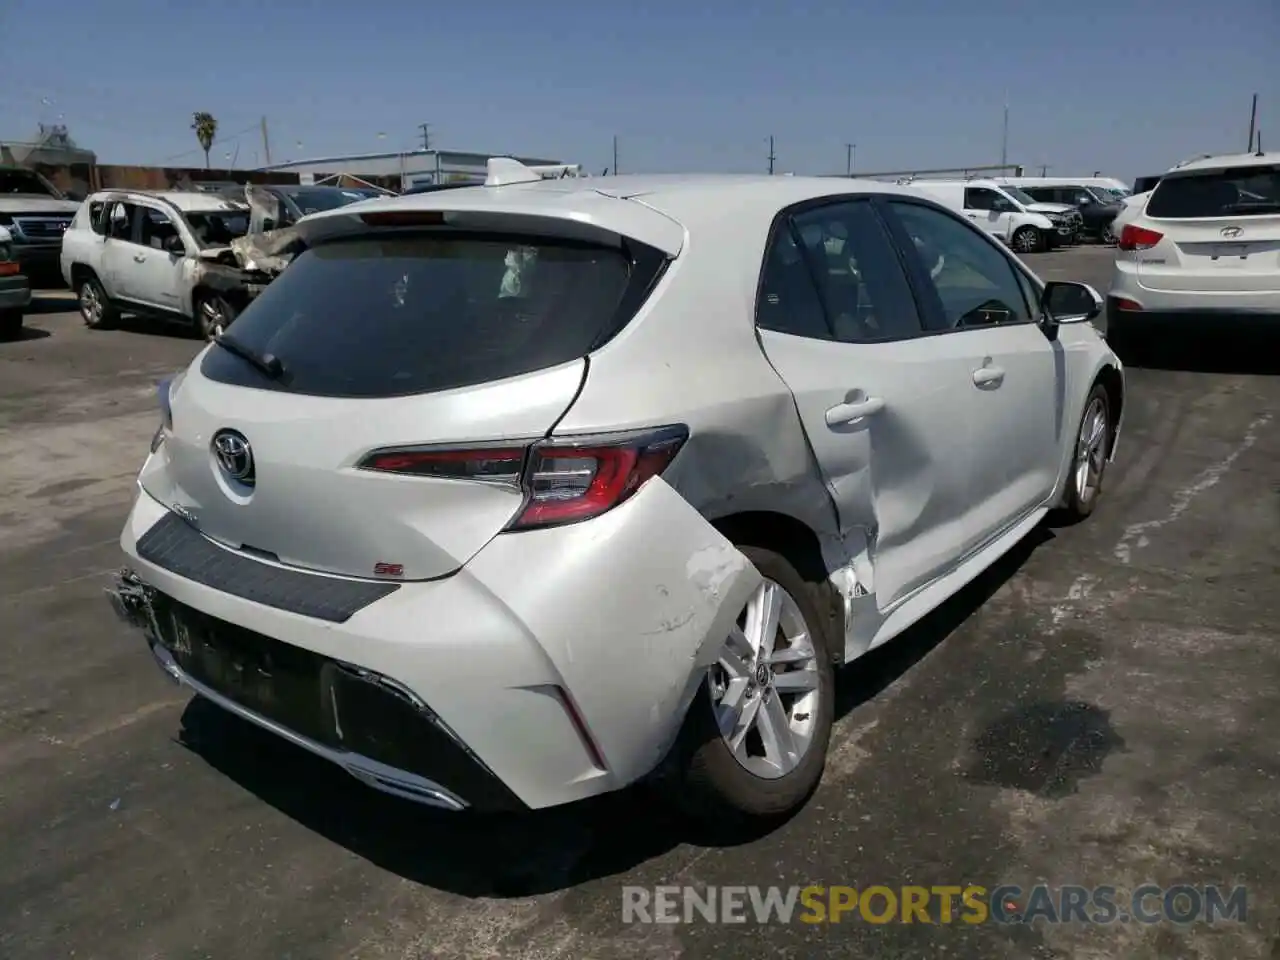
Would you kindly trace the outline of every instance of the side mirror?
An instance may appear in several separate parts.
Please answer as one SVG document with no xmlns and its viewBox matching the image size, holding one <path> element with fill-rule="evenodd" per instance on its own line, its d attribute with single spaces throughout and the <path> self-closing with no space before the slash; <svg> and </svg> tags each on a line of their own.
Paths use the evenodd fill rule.
<svg viewBox="0 0 1280 960">
<path fill-rule="evenodd" d="M 175 234 L 166 238 L 163 243 L 163 248 L 166 252 L 177 255 L 184 255 L 186 251 L 184 243 L 180 236 Z"/>
<path fill-rule="evenodd" d="M 1041 314 L 1053 325 L 1069 324 L 1090 322 L 1102 313 L 1104 301 L 1094 288 L 1084 283 L 1065 281 L 1051 281 L 1046 284 L 1041 300 Z"/>
</svg>

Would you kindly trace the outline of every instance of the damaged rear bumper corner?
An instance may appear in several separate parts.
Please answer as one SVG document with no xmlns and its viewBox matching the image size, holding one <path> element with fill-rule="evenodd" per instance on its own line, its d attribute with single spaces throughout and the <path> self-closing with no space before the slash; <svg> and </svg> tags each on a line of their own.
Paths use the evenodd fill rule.
<svg viewBox="0 0 1280 960">
<path fill-rule="evenodd" d="M 131 569 L 118 572 L 114 585 L 106 591 L 111 607 L 122 622 L 143 632 L 152 655 L 163 673 L 177 685 L 183 686 L 226 711 L 292 744 L 333 763 L 364 784 L 378 791 L 430 807 L 456 812 L 467 810 L 471 804 L 434 780 L 362 754 L 320 742 L 241 704 L 197 679 L 185 670 L 162 638 L 156 611 L 157 590 L 144 583 Z M 416 711 L 425 707 L 395 682 L 358 668 L 351 668 L 353 677 L 385 695 L 405 702 Z M 502 793 L 513 802 L 493 805 L 494 809 L 519 809 L 523 806 L 504 789 Z M 433 722 L 436 718 L 424 716 L 423 722 Z"/>
<path fill-rule="evenodd" d="M 283 643 L 282 657 L 319 657 L 345 671 L 357 657 L 360 669 L 392 680 L 431 709 L 467 754 L 525 808 L 549 807 L 624 787 L 653 773 L 670 751 L 701 683 L 761 576 L 746 556 L 659 476 L 614 510 L 585 523 L 498 535 L 457 573 L 439 581 L 410 583 L 334 625 L 252 602 L 192 581 L 139 556 L 137 542 L 165 511 L 142 497 L 121 539 L 135 571 L 161 594 L 242 631 L 253 631 L 264 650 Z M 258 707 L 256 698 L 227 691 L 240 707 L 252 707 L 246 719 L 276 733 L 273 720 L 306 740 L 289 739 L 367 781 L 368 766 L 306 727 Z M 126 578 L 117 587 L 113 607 L 154 639 L 157 634 L 146 588 Z M 476 810 L 470 790 L 429 764 L 411 768 Z M 202 694 L 198 677 L 156 654 L 162 670 Z M 365 751 L 365 759 L 387 762 L 386 755 Z"/>
</svg>

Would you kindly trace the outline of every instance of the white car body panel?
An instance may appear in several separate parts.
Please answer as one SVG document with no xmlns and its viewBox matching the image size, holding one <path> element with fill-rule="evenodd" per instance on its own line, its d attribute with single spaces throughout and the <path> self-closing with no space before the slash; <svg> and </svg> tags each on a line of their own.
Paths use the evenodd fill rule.
<svg viewBox="0 0 1280 960">
<path fill-rule="evenodd" d="M 587 358 L 504 380 L 410 396 L 355 400 L 235 386 L 204 376 L 200 354 L 171 394 L 172 423 L 139 474 L 140 492 L 120 541 L 142 580 L 193 609 L 291 645 L 383 674 L 424 700 L 491 771 L 530 807 L 549 806 L 616 789 L 652 772 L 671 746 L 708 666 L 761 574 L 721 531 L 737 517 L 775 515 L 801 525 L 816 538 L 828 578 L 844 601 L 844 645 L 831 654 L 849 660 L 902 631 L 996 559 L 1062 498 L 1085 398 L 1101 374 L 1122 379 L 1122 365 L 1089 324 L 991 326 L 874 344 L 808 340 L 755 328 L 756 297 L 771 224 L 791 204 L 870 194 L 921 196 L 914 190 L 856 181 L 760 177 L 620 177 L 452 190 L 358 204 L 305 218 L 298 227 L 312 244 L 373 230 L 359 216 L 376 211 L 443 211 L 461 226 L 523 228 L 597 240 L 633 238 L 665 252 L 672 260 L 628 324 Z M 566 526 L 502 532 L 524 504 L 521 491 L 474 481 L 374 473 L 354 467 L 372 449 L 590 435 L 675 424 L 687 424 L 690 437 L 668 469 L 604 515 Z M 137 541 L 175 513 L 221 552 L 333 583 L 370 582 L 379 563 L 401 565 L 397 590 L 339 622 L 318 620 L 203 585 L 143 558 Z M 237 429 L 254 442 L 258 474 L 251 497 L 228 482 L 210 454 L 212 435 Z M 886 402 L 874 416 L 827 425 L 827 410 L 857 398 L 857 390 Z M 578 711 L 590 738 L 585 741 L 561 692 Z M 363 773 L 314 743 L 299 743 Z M 1030 272 L 1003 249 L 1013 269 Z"/>
<path fill-rule="evenodd" d="M 475 388 L 416 396 L 366 400 L 311 397 L 241 389 L 210 381 L 193 370 L 172 401 L 176 430 L 140 475 L 143 487 L 163 504 L 195 513 L 206 536 L 232 547 L 266 548 L 285 564 L 351 576 L 371 576 L 378 562 L 399 564 L 408 579 L 428 579 L 453 573 L 505 527 L 522 505 L 523 494 L 506 487 L 356 470 L 356 462 L 381 447 L 463 442 L 504 437 L 536 438 L 545 434 L 573 401 L 582 380 L 586 363 L 577 363 Z M 240 496 L 210 465 L 209 442 L 219 428 L 235 429 L 254 439 L 260 473 L 252 497 Z"/>
</svg>

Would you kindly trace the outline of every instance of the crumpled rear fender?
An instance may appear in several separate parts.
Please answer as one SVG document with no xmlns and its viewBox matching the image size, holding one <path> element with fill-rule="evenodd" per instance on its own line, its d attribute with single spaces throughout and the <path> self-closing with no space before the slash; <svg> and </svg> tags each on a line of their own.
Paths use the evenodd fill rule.
<svg viewBox="0 0 1280 960">
<path fill-rule="evenodd" d="M 605 515 L 577 525 L 499 535 L 469 563 L 466 571 L 501 599 L 537 642 L 561 677 L 607 765 L 613 786 L 623 786 L 651 772 L 670 749 L 701 681 L 761 576 L 752 563 L 661 478 L 652 478 L 629 500 Z"/>
</svg>

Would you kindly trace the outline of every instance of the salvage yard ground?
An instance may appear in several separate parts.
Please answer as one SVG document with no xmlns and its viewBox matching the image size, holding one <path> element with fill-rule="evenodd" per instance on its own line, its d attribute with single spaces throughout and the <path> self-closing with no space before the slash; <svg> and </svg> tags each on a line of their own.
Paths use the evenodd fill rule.
<svg viewBox="0 0 1280 960">
<path fill-rule="evenodd" d="M 476 820 L 437 815 L 371 793 L 339 772 L 188 698 L 161 677 L 138 639 L 112 618 L 101 587 L 119 562 L 117 540 L 142 454 L 156 424 L 155 382 L 193 357 L 199 346 L 176 331 L 140 322 L 115 331 L 86 331 L 66 294 L 42 297 L 23 341 L 0 345 L 0 866 L 0 957 L 11 960 L 231 957 L 235 960 L 613 958 L 711 960 L 772 957 L 1173 958 L 1280 958 L 1280 645 L 1280 335 L 1267 344 L 1170 342 L 1129 371 L 1130 396 L 1120 453 L 1096 516 L 1076 528 L 1045 528 L 924 625 L 843 673 L 841 713 L 824 782 L 809 807 L 784 828 L 749 845 L 717 850 L 680 834 L 641 793 L 520 818 Z M 623 926 L 623 885 L 1030 884 L 1248 886 L 1247 919 L 1214 925 L 876 926 L 857 919 L 833 926 Z M 1045 279 L 1080 279 L 1106 290 L 1110 251 L 1085 248 L 1028 258 Z"/>
</svg>

